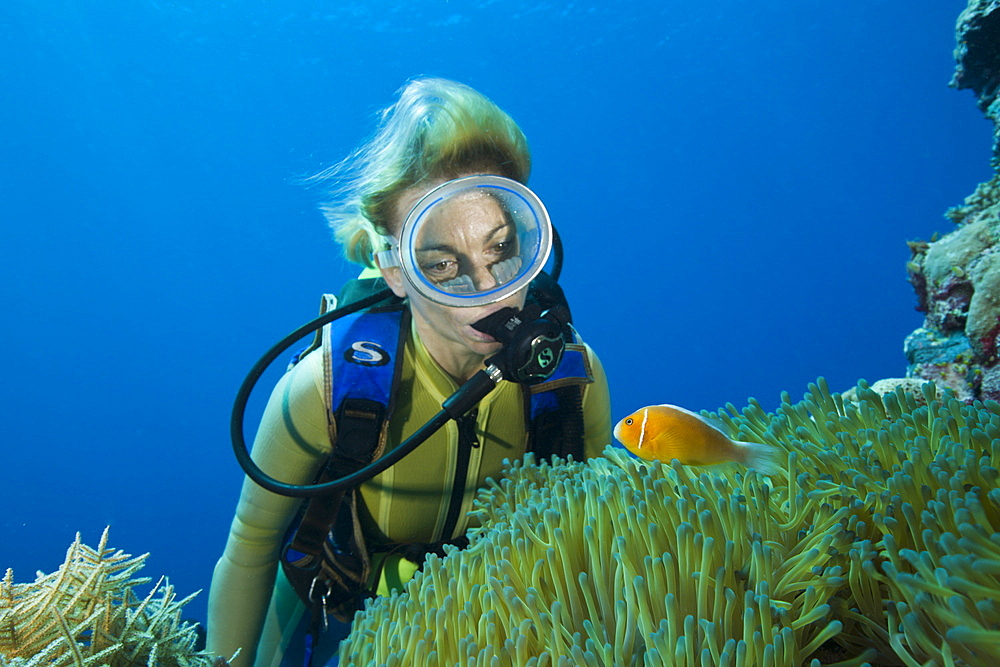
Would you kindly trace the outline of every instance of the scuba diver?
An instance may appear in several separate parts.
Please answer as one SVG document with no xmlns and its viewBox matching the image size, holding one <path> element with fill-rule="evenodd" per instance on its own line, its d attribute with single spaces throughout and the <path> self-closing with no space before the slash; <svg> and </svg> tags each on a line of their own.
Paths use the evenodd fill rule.
<svg viewBox="0 0 1000 667">
<path fill-rule="evenodd" d="M 324 296 L 322 322 L 311 345 L 297 356 L 271 393 L 249 455 L 236 426 L 233 445 L 247 473 L 225 549 L 215 569 L 209 596 L 208 650 L 228 659 L 239 648 L 233 667 L 336 665 L 339 643 L 349 633 L 351 619 L 368 598 L 401 589 L 430 552 L 441 554 L 446 543 L 463 547 L 474 498 L 488 477 L 499 478 L 505 459 L 515 460 L 530 451 L 540 457 L 572 455 L 576 460 L 599 456 L 611 437 L 609 392 L 602 364 L 572 327 L 569 309 L 557 282 L 543 270 L 552 251 L 559 263 L 558 239 L 541 202 L 526 186 L 531 164 L 527 141 L 515 122 L 489 99 L 465 85 L 444 79 L 422 78 L 406 83 L 394 104 L 383 112 L 374 136 L 343 162 L 317 177 L 338 185 L 324 211 L 347 258 L 367 268 L 336 297 Z M 523 347 L 531 363 L 510 360 Z"/>
</svg>

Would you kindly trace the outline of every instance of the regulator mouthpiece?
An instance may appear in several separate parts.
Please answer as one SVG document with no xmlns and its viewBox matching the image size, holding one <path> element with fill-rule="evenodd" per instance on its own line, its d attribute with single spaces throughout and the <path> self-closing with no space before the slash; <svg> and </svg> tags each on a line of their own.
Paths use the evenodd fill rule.
<svg viewBox="0 0 1000 667">
<path fill-rule="evenodd" d="M 520 311 L 509 307 L 496 312 L 471 325 L 476 329 L 491 336 L 503 345 L 500 351 L 486 362 L 500 369 L 504 379 L 527 385 L 537 384 L 548 379 L 559 365 L 564 349 L 560 320 L 547 310 L 544 314 L 539 306 L 532 304 Z"/>
</svg>

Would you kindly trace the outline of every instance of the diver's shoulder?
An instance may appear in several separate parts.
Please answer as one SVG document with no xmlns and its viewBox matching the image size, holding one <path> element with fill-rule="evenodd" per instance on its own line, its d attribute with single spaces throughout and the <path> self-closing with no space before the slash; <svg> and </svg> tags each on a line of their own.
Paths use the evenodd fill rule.
<svg viewBox="0 0 1000 667">
<path fill-rule="evenodd" d="M 581 351 L 588 359 L 588 363 L 596 365 L 600 367 L 601 363 L 598 355 L 592 346 L 577 332 L 576 341 L 570 345 Z"/>
<path fill-rule="evenodd" d="M 299 396 L 314 394 L 322 397 L 325 391 L 324 371 L 325 367 L 322 347 L 310 351 L 304 355 L 292 366 L 288 370 L 283 379 L 288 385 L 288 389 L 292 396 Z"/>
</svg>

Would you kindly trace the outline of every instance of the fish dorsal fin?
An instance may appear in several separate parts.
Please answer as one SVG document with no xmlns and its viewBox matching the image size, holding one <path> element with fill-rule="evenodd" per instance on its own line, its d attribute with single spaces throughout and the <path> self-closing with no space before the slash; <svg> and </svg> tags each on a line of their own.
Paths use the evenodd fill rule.
<svg viewBox="0 0 1000 667">
<path fill-rule="evenodd" d="M 718 419 L 708 418 L 691 410 L 676 405 L 668 404 L 661 404 L 660 407 L 666 407 L 684 413 L 697 419 L 708 426 L 718 431 L 729 439 L 729 429 L 728 429 L 724 422 Z"/>
</svg>

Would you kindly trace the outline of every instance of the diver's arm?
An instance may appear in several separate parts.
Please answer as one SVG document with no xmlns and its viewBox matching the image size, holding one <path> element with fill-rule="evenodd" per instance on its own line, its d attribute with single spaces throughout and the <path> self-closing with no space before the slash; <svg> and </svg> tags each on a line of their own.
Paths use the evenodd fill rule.
<svg viewBox="0 0 1000 667">
<path fill-rule="evenodd" d="M 586 349 L 590 360 L 591 370 L 593 374 L 593 382 L 585 386 L 583 398 L 584 428 L 584 454 L 585 458 L 601 456 L 604 449 L 611 441 L 611 415 L 610 396 L 607 378 L 602 363 L 593 350 L 587 344 Z"/>
<path fill-rule="evenodd" d="M 242 650 L 232 667 L 247 667 L 252 664 L 268 606 L 284 535 L 302 500 L 273 494 L 245 478 L 239 502 L 224 552 L 215 569 L 208 600 L 208 650 L 228 659 L 238 648 Z M 322 354 L 309 354 L 279 381 L 270 397 L 253 445 L 252 457 L 259 467 L 270 475 L 284 482 L 295 484 L 311 483 L 330 450 L 325 404 L 322 393 Z"/>
</svg>

